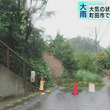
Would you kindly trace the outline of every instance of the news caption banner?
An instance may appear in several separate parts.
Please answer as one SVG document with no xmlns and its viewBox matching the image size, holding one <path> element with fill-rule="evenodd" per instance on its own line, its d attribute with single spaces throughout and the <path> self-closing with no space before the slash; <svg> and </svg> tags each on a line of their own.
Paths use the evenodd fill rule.
<svg viewBox="0 0 110 110">
<path fill-rule="evenodd" d="M 78 15 L 79 19 L 83 19 L 94 20 L 110 20 L 110 6 L 109 5 L 105 5 L 104 2 L 98 1 L 99 2 L 93 1 L 95 2 L 83 1 L 79 1 L 78 4 Z"/>
</svg>

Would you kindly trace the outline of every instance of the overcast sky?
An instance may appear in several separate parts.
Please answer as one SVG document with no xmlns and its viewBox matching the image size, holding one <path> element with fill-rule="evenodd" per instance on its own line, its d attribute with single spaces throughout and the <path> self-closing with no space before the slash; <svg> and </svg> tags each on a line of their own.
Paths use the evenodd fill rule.
<svg viewBox="0 0 110 110">
<path fill-rule="evenodd" d="M 69 38 L 76 37 L 80 35 L 80 36 L 85 37 L 89 37 L 95 39 L 95 27 L 97 27 L 97 31 L 99 30 L 98 38 L 99 40 L 101 36 L 100 44 L 101 46 L 106 47 L 110 45 L 110 27 L 109 20 L 82 20 L 78 18 L 78 0 L 48 0 L 47 11 L 55 11 L 55 16 L 49 19 L 42 20 L 36 23 L 36 26 L 43 27 L 45 28 L 45 34 L 48 35 L 52 35 L 52 37 L 56 37 L 55 36 L 58 30 L 59 32 L 60 30 L 60 34 L 64 35 L 64 37 Z M 110 6 L 110 0 L 90 0 L 93 1 L 101 1 L 106 2 L 106 5 Z M 102 36 L 102 34 L 104 31 L 106 32 Z M 85 1 L 91 1 L 89 0 L 82 0 Z M 106 31 L 105 31 L 106 26 L 107 27 Z M 100 26 L 100 30 L 99 28 Z"/>
</svg>

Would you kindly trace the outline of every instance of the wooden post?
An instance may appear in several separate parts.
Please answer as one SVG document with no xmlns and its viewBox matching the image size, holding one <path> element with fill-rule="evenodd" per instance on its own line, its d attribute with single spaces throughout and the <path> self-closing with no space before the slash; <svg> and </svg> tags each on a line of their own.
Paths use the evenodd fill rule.
<svg viewBox="0 0 110 110">
<path fill-rule="evenodd" d="M 25 62 L 23 60 L 23 76 L 25 79 Z"/>
<path fill-rule="evenodd" d="M 9 48 L 7 48 L 6 52 L 7 50 L 6 55 L 7 53 L 6 61 L 6 65 L 9 69 Z"/>
</svg>

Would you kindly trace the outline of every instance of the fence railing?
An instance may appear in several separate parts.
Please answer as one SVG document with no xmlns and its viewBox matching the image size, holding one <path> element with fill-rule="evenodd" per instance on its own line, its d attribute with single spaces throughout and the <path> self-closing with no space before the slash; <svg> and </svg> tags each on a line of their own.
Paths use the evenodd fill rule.
<svg viewBox="0 0 110 110">
<path fill-rule="evenodd" d="M 0 39 L 0 63 L 1 63 L 9 69 L 13 71 L 15 73 L 22 77 L 26 80 L 31 83 L 37 87 L 38 87 L 38 84 L 37 71 L 29 64 L 15 52 L 2 41 Z M 35 82 L 31 82 L 31 71 L 35 71 L 36 73 Z"/>
</svg>

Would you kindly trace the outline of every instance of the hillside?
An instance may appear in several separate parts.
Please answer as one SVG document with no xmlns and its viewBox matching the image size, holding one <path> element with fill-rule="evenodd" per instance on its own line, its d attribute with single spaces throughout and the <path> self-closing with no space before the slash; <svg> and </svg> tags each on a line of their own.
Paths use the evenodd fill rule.
<svg viewBox="0 0 110 110">
<path fill-rule="evenodd" d="M 64 68 L 61 62 L 56 58 L 55 57 L 48 54 L 46 54 L 44 55 L 44 59 L 47 63 L 48 61 L 49 69 L 51 70 L 53 78 L 53 81 L 56 83 L 58 83 L 58 81 L 56 77 L 56 76 L 61 74 L 63 72 Z"/>
</svg>

